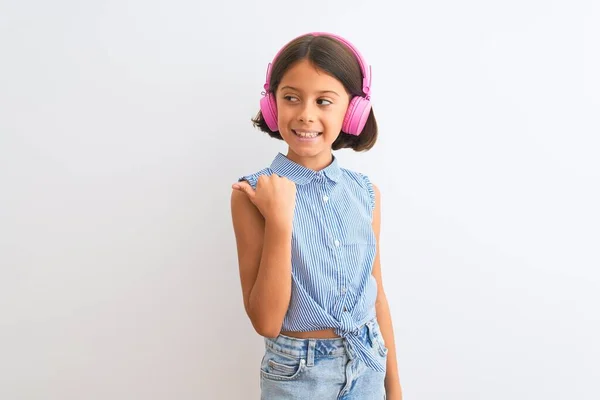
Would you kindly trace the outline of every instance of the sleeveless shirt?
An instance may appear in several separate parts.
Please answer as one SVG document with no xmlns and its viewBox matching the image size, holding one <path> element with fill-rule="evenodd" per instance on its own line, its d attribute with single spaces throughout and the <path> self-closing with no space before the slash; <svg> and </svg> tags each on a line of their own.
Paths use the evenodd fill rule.
<svg viewBox="0 0 600 400">
<path fill-rule="evenodd" d="M 381 360 L 374 357 L 357 336 L 359 328 L 375 316 L 375 302 L 377 295 L 377 284 L 372 272 L 377 245 L 372 223 L 375 195 L 372 183 L 366 175 L 340 167 L 337 158 L 333 157 L 332 163 L 321 171 L 314 171 L 292 161 L 279 152 L 269 167 L 250 175 L 242 176 L 239 180 L 245 180 L 255 189 L 259 176 L 276 174 L 289 179 L 296 184 L 296 201 L 293 221 L 291 262 L 292 268 L 292 282 L 290 303 L 282 325 L 282 331 L 308 331 L 332 328 L 353 347 L 358 355 L 369 367 L 382 372 L 386 369 Z"/>
</svg>

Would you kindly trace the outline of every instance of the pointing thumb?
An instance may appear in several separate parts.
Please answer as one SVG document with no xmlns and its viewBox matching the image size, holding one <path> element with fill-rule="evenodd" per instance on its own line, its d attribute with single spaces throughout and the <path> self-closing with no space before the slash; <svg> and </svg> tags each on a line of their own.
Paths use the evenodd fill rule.
<svg viewBox="0 0 600 400">
<path fill-rule="evenodd" d="M 238 190 L 244 192 L 250 199 L 254 199 L 255 191 L 247 181 L 242 181 L 240 182 L 234 183 L 232 186 L 233 189 Z"/>
</svg>

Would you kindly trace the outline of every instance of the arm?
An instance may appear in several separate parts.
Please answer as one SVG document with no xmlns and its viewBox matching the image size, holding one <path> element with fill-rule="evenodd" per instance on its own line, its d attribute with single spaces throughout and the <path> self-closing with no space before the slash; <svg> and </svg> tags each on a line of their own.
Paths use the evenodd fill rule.
<svg viewBox="0 0 600 400">
<path fill-rule="evenodd" d="M 239 269 L 245 310 L 251 321 L 254 328 L 261 336 L 270 337 L 276 337 L 279 333 L 288 308 L 291 294 L 291 250 L 292 224 L 275 220 L 266 220 L 245 193 L 234 189 L 231 199 L 231 211 L 237 247 Z"/>
<path fill-rule="evenodd" d="M 377 250 L 372 273 L 377 282 L 378 292 L 376 302 L 376 314 L 384 340 L 388 349 L 385 384 L 387 396 L 388 400 L 402 400 L 402 389 L 400 384 L 396 354 L 393 326 L 388 301 L 384 289 L 382 281 L 379 243 L 380 237 L 381 215 L 381 195 L 377 187 L 373 184 L 375 193 L 375 207 L 373 215 L 373 227 L 377 240 Z"/>
</svg>

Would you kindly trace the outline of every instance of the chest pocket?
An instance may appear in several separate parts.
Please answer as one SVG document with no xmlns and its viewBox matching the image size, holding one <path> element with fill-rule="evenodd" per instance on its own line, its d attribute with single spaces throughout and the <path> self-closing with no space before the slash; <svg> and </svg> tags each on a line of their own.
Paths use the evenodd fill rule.
<svg viewBox="0 0 600 400">
<path fill-rule="evenodd" d="M 357 196 L 347 192 L 344 196 L 338 197 L 338 206 L 332 209 L 332 216 L 335 222 L 335 229 L 342 245 L 365 245 L 372 246 L 376 245 L 376 239 L 373 231 L 372 222 L 372 212 L 368 198 Z"/>
<path fill-rule="evenodd" d="M 335 236 L 339 237 L 342 244 L 347 245 L 376 245 L 376 239 L 373 231 L 371 218 L 367 215 L 353 215 L 350 219 L 348 216 L 340 215 L 340 224 L 337 224 L 336 229 L 339 233 Z"/>
<path fill-rule="evenodd" d="M 368 194 L 339 187 L 328 192 L 313 188 L 301 188 L 307 191 L 297 196 L 294 223 L 293 241 L 299 246 L 311 248 L 322 245 L 333 249 L 340 246 L 376 246 L 376 240 L 372 226 L 372 212 Z"/>
</svg>

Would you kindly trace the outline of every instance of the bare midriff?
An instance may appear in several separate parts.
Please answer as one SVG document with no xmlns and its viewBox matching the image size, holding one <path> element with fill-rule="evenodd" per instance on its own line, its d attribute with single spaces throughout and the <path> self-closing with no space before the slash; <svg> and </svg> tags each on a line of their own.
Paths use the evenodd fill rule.
<svg viewBox="0 0 600 400">
<path fill-rule="evenodd" d="M 280 332 L 282 335 L 296 338 L 307 339 L 318 339 L 337 338 L 341 337 L 335 333 L 334 329 L 330 328 L 330 329 L 311 331 L 304 331 L 300 332 L 290 331 L 284 331 Z"/>
</svg>

